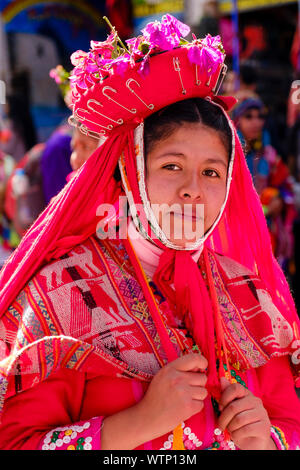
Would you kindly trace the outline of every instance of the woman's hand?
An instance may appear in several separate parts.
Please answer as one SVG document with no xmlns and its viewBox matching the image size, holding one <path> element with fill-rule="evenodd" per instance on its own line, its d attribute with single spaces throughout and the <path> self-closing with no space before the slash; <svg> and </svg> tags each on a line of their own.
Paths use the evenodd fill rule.
<svg viewBox="0 0 300 470">
<path fill-rule="evenodd" d="M 207 380 L 206 373 L 200 372 L 205 370 L 208 364 L 206 359 L 200 354 L 192 353 L 181 357 L 166 365 L 154 376 L 144 397 L 137 406 L 143 417 L 143 423 L 151 429 L 152 439 L 171 431 L 182 422 L 202 410 L 204 400 L 207 396 L 207 391 L 205 387 Z"/>
<path fill-rule="evenodd" d="M 267 412 L 264 407 L 261 399 L 255 396 L 248 390 L 239 383 L 230 384 L 226 379 L 221 378 L 222 391 L 220 402 L 220 406 L 221 414 L 219 418 L 219 425 L 222 430 L 228 429 L 232 439 L 237 447 L 243 450 L 272 450 L 277 448 L 270 435 L 271 424 Z"/>
<path fill-rule="evenodd" d="M 202 410 L 203 402 L 207 395 L 206 385 L 207 377 L 203 372 L 208 366 L 207 360 L 201 355 L 197 353 L 192 353 L 177 359 L 163 367 L 153 378 L 144 396 L 138 403 L 131 407 L 105 418 L 101 436 L 102 449 L 133 449 L 144 443 L 170 432 L 183 421 Z"/>
</svg>

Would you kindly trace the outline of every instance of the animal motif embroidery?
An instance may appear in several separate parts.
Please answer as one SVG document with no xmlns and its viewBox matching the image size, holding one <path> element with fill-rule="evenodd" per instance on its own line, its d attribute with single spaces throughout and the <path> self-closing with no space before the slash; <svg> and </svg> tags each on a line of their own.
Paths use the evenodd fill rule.
<svg viewBox="0 0 300 470">
<path fill-rule="evenodd" d="M 247 310 L 243 309 L 242 310 L 245 315 L 244 319 L 249 320 L 258 315 L 265 314 L 270 318 L 273 333 L 262 338 L 261 339 L 262 344 L 266 345 L 270 345 L 274 347 L 278 347 L 279 346 L 285 348 L 289 346 L 293 338 L 293 332 L 292 328 L 274 304 L 269 294 L 265 290 L 261 289 L 257 289 L 256 292 L 258 297 L 259 303 L 258 305 Z"/>
<path fill-rule="evenodd" d="M 54 288 L 63 284 L 62 274 L 65 269 L 77 267 L 81 269 L 88 276 L 95 276 L 96 274 L 100 274 L 99 268 L 94 264 L 93 259 L 93 253 L 85 245 L 81 245 L 70 251 L 68 257 L 64 257 L 55 262 L 54 262 L 42 269 L 39 274 L 46 277 L 47 281 L 47 289 L 50 290 L 54 289 Z M 55 280 L 57 282 L 54 284 Z"/>
</svg>

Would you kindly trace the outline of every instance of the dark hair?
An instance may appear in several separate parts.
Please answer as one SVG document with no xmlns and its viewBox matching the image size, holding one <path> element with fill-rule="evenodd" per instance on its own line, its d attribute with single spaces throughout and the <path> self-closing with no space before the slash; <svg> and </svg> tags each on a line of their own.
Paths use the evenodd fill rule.
<svg viewBox="0 0 300 470">
<path fill-rule="evenodd" d="M 230 158 L 232 146 L 232 133 L 226 117 L 221 109 L 217 106 L 213 104 L 208 100 L 201 98 L 193 98 L 174 103 L 151 115 L 145 119 L 144 130 L 144 135 L 145 155 L 149 152 L 153 145 L 158 141 L 171 135 L 178 127 L 184 123 L 200 123 L 218 132 Z"/>
</svg>

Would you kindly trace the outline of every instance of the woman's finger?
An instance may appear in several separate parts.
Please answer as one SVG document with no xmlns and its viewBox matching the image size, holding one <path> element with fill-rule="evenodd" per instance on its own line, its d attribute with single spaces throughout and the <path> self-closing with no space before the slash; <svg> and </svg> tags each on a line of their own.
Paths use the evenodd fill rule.
<svg viewBox="0 0 300 470">
<path fill-rule="evenodd" d="M 255 421 L 257 422 L 250 423 L 237 429 L 237 430 L 230 433 L 231 437 L 234 442 L 239 442 L 243 440 L 244 439 L 248 439 L 253 438 L 257 439 L 261 433 L 262 424 L 261 421 Z"/>
<path fill-rule="evenodd" d="M 245 388 L 245 387 L 238 383 L 234 383 L 229 385 L 228 385 L 222 393 L 219 404 L 221 410 L 222 410 L 230 403 L 237 399 L 242 398 L 250 394 L 251 394 L 251 392 Z"/>
<path fill-rule="evenodd" d="M 207 389 L 204 387 L 190 387 L 191 395 L 192 400 L 201 401 L 205 400 L 206 396 L 207 398 L 208 393 Z"/>
<path fill-rule="evenodd" d="M 207 382 L 207 378 L 206 374 L 199 372 L 182 372 L 183 376 L 183 378 L 188 385 L 193 386 L 198 386 L 205 387 L 205 386 Z"/>
<path fill-rule="evenodd" d="M 231 421 L 235 418 L 234 417 L 245 411 L 255 409 L 256 405 L 255 401 L 253 400 L 254 396 L 248 395 L 244 396 L 244 397 L 232 400 L 222 411 L 219 417 L 219 425 L 221 429 L 226 429 Z"/>
<path fill-rule="evenodd" d="M 233 417 L 233 418 L 228 424 L 226 428 L 231 434 L 236 431 L 242 428 L 251 424 L 260 422 L 263 418 L 262 414 L 257 413 L 257 410 L 253 409 L 249 410 L 246 410 L 239 413 Z"/>
<path fill-rule="evenodd" d="M 204 370 L 208 367 L 208 362 L 205 357 L 198 353 L 191 353 L 183 356 L 179 358 L 168 364 L 168 366 L 177 368 L 176 369 L 176 370 L 181 371 L 190 371 L 194 369 Z"/>
</svg>

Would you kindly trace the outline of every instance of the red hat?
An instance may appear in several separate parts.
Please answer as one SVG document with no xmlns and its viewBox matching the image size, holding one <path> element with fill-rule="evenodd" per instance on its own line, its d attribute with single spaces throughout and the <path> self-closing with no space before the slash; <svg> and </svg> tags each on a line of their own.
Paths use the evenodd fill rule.
<svg viewBox="0 0 300 470">
<path fill-rule="evenodd" d="M 69 122 L 76 125 L 80 122 L 80 130 L 97 138 L 127 124 L 138 124 L 150 114 L 172 103 L 194 97 L 214 97 L 218 92 L 228 67 L 224 63 L 225 55 L 219 36 L 213 37 L 208 35 L 203 39 L 197 39 L 193 34 L 193 40 L 189 42 L 182 38 L 190 32 L 189 27 L 170 15 L 165 15 L 160 22 L 149 23 L 142 32 L 141 36 L 127 40 L 127 46 L 117 44 L 119 39 L 114 29 L 105 42 L 91 42 L 91 50 L 87 53 L 78 50 L 70 57 L 75 67 L 71 76 L 71 85 L 73 89 L 73 115 Z"/>
</svg>

